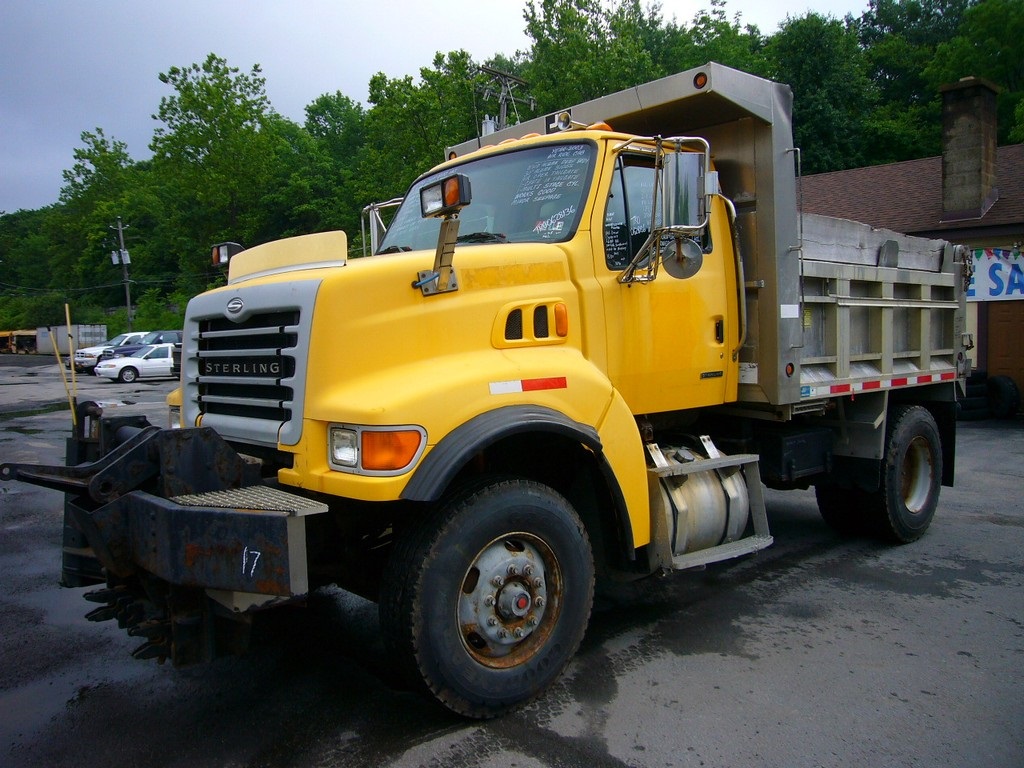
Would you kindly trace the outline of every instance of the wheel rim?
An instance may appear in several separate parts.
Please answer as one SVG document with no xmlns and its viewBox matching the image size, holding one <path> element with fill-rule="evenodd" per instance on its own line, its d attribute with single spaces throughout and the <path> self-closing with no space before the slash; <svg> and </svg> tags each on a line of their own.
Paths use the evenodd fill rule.
<svg viewBox="0 0 1024 768">
<path fill-rule="evenodd" d="M 932 490 L 934 474 L 934 462 L 928 441 L 922 436 L 917 436 L 910 443 L 904 456 L 902 470 L 902 496 L 906 509 L 912 514 L 918 514 L 926 509 Z"/>
<path fill-rule="evenodd" d="M 492 668 L 510 668 L 527 661 L 542 649 L 556 624 L 562 601 L 562 576 L 553 552 L 541 539 L 527 533 L 510 533 L 492 541 L 479 552 L 463 578 L 457 610 L 457 619 L 464 648 L 471 657 L 479 663 Z"/>
</svg>

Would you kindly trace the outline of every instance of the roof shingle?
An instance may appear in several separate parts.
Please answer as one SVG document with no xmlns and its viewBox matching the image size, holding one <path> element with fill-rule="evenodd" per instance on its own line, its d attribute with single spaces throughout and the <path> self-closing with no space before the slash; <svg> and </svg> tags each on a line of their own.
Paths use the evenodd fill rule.
<svg viewBox="0 0 1024 768">
<path fill-rule="evenodd" d="M 1024 226 L 1024 144 L 997 147 L 996 187 L 1000 197 L 980 219 L 942 222 L 942 159 L 938 156 L 902 162 L 806 176 L 801 181 L 802 208 L 806 212 L 850 219 L 908 234 L 949 234 L 967 229 Z"/>
</svg>

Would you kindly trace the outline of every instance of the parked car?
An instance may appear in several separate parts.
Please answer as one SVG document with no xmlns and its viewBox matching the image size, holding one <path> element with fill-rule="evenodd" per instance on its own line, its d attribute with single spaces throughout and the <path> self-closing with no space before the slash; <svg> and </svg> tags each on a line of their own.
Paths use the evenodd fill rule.
<svg viewBox="0 0 1024 768">
<path fill-rule="evenodd" d="M 105 349 L 134 344 L 144 337 L 148 332 L 141 331 L 121 333 L 100 345 L 92 346 L 76 350 L 74 356 L 75 371 L 84 372 L 92 371 L 95 367 Z"/>
<path fill-rule="evenodd" d="M 178 330 L 165 330 L 163 331 L 154 331 L 147 334 L 140 339 L 130 343 L 108 348 L 100 355 L 102 360 L 130 355 L 144 346 L 168 343 L 182 343 L 182 332 Z"/>
<path fill-rule="evenodd" d="M 172 378 L 172 354 L 175 344 L 169 343 L 145 346 L 128 355 L 102 360 L 95 367 L 95 375 L 130 384 L 140 378 Z"/>
</svg>

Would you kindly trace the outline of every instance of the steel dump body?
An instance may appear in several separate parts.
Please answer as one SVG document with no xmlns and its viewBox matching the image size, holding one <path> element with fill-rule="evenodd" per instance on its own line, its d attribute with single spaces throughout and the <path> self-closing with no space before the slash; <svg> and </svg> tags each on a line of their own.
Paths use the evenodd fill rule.
<svg viewBox="0 0 1024 768">
<path fill-rule="evenodd" d="M 965 364 L 960 348 L 964 326 L 964 291 L 966 282 L 962 264 L 954 259 L 954 247 L 945 241 L 914 238 L 844 220 L 812 215 L 803 215 L 801 316 L 804 344 L 801 353 L 801 400 L 867 391 L 955 380 Z"/>
<path fill-rule="evenodd" d="M 735 205 L 748 318 L 746 341 L 741 353 L 739 402 L 765 407 L 780 406 L 783 419 L 810 401 L 867 387 L 909 386 L 966 376 L 965 361 L 957 358 L 965 322 L 964 277 L 948 243 L 905 236 L 853 222 L 799 214 L 799 155 L 792 138 L 792 93 L 790 87 L 713 63 L 571 107 L 571 120 L 585 124 L 605 122 L 618 131 L 647 135 L 701 137 L 709 141 L 722 192 Z M 458 154 L 533 132 L 552 133 L 554 116 L 544 116 L 450 149 Z"/>
</svg>

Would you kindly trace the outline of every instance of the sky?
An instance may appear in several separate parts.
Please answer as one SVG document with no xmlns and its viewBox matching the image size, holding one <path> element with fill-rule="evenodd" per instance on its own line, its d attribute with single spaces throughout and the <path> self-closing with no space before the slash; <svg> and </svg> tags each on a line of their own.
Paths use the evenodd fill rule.
<svg viewBox="0 0 1024 768">
<path fill-rule="evenodd" d="M 0 212 L 40 208 L 58 201 L 63 171 L 72 167 L 82 132 L 102 128 L 107 137 L 125 142 L 132 158 L 147 159 L 160 99 L 173 93 L 157 76 L 173 66 L 186 67 L 214 53 L 244 72 L 259 63 L 272 107 L 286 118 L 303 123 L 305 107 L 321 95 L 338 91 L 365 104 L 369 79 L 379 71 L 390 78 L 417 77 L 421 67 L 430 67 L 435 53 L 464 49 L 479 63 L 499 53 L 511 56 L 530 47 L 522 14 L 527 0 L 173 0 L 157 3 L 143 0 L 2 0 L 0 7 Z M 728 17 L 741 14 L 741 24 L 756 24 L 764 34 L 771 34 L 785 18 L 814 11 L 841 19 L 846 13 L 862 14 L 868 0 L 725 0 Z M 688 24 L 699 10 L 710 7 L 710 0 L 660 0 L 662 18 Z"/>
</svg>

